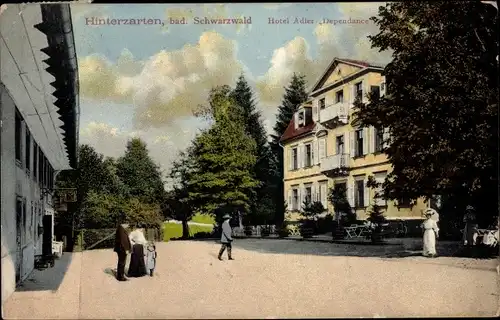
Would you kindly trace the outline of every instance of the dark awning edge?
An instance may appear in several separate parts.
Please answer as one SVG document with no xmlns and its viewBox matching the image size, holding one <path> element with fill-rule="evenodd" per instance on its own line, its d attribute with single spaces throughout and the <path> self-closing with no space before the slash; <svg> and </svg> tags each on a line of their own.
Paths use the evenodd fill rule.
<svg viewBox="0 0 500 320">
<path fill-rule="evenodd" d="M 45 69 L 57 79 L 50 84 L 56 89 L 53 94 L 57 99 L 54 104 L 58 107 L 59 118 L 63 123 L 61 128 L 69 163 L 72 168 L 76 169 L 78 161 L 79 125 L 80 106 L 79 105 L 79 87 L 78 68 L 72 24 L 70 4 L 41 4 L 41 9 L 43 22 L 34 26 L 36 28 L 46 35 L 49 46 L 40 50 L 50 57 L 44 61 L 49 67 Z"/>
</svg>

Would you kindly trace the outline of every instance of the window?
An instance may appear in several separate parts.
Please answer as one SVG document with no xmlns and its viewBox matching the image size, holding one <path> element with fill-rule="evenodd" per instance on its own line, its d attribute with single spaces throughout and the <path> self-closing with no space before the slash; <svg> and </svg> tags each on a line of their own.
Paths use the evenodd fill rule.
<svg viewBox="0 0 500 320">
<path fill-rule="evenodd" d="M 356 98 L 362 99 L 363 97 L 362 82 L 360 82 L 355 84 L 355 99 L 358 99 Z"/>
<path fill-rule="evenodd" d="M 297 147 L 296 147 L 292 149 L 292 165 L 291 169 L 293 170 L 297 170 L 298 168 L 298 151 Z"/>
<path fill-rule="evenodd" d="M 336 92 L 336 100 L 335 98 L 336 103 L 343 103 L 343 98 L 344 98 L 343 94 L 343 90 L 339 90 L 341 91 Z"/>
<path fill-rule="evenodd" d="M 39 186 L 42 187 L 43 183 L 43 175 L 44 161 L 44 157 L 43 152 L 41 148 L 39 148 L 38 153 L 38 167 L 39 165 L 38 174 L 38 178 Z"/>
<path fill-rule="evenodd" d="M 298 113 L 298 125 L 300 126 L 304 126 L 305 124 L 305 114 L 303 110 Z"/>
<path fill-rule="evenodd" d="M 336 137 L 336 154 L 341 155 L 345 153 L 344 144 L 344 135 L 340 135 Z"/>
<path fill-rule="evenodd" d="M 31 169 L 31 136 L 27 126 L 26 125 L 25 146 L 25 158 L 26 170 L 29 172 Z"/>
<path fill-rule="evenodd" d="M 375 152 L 382 152 L 383 148 L 383 131 L 385 131 L 381 128 L 375 128 L 374 131 L 375 138 L 374 136 L 375 141 L 374 146 Z"/>
<path fill-rule="evenodd" d="M 335 184 L 335 188 L 338 190 L 343 190 L 346 195 L 347 191 L 347 186 L 346 182 L 338 182 L 336 183 Z"/>
<path fill-rule="evenodd" d="M 363 129 L 360 129 L 355 131 L 355 156 L 358 157 L 363 156 Z"/>
<path fill-rule="evenodd" d="M 305 167 L 311 167 L 312 165 L 312 145 L 310 144 L 306 144 L 305 147 Z"/>
<path fill-rule="evenodd" d="M 380 97 L 380 87 L 378 86 L 371 86 L 370 89 L 371 93 L 375 95 L 376 97 Z"/>
<path fill-rule="evenodd" d="M 408 197 L 405 197 L 401 198 L 398 202 L 398 207 L 410 207 L 411 205 L 411 201 Z"/>
<path fill-rule="evenodd" d="M 319 100 L 319 108 L 321 109 L 325 109 L 326 105 L 325 98 L 323 98 Z"/>
<path fill-rule="evenodd" d="M 298 189 L 293 189 L 292 194 L 293 199 L 292 200 L 292 209 L 294 210 L 298 210 L 299 206 L 299 200 Z"/>
<path fill-rule="evenodd" d="M 39 154 L 38 147 L 38 146 L 35 141 L 34 143 L 33 152 L 33 176 L 36 182 L 38 170 L 38 152 Z"/>
<path fill-rule="evenodd" d="M 307 203 L 311 203 L 312 201 L 312 189 L 311 185 L 309 185 L 305 187 L 305 202 Z"/>
<path fill-rule="evenodd" d="M 22 164 L 22 150 L 21 152 L 22 144 L 21 138 L 22 134 L 22 118 L 18 111 L 16 109 L 15 118 L 15 149 L 16 159 L 18 164 Z"/>
<path fill-rule="evenodd" d="M 22 212 L 22 236 L 23 242 L 22 240 L 23 245 L 26 244 L 27 240 L 27 236 L 28 232 L 27 233 L 27 228 L 28 222 L 27 224 L 28 219 L 27 206 L 26 199 L 23 199 Z"/>
<path fill-rule="evenodd" d="M 356 208 L 362 208 L 365 206 L 364 201 L 364 191 L 365 193 L 364 186 L 364 181 L 362 180 L 358 180 L 356 181 L 355 182 L 355 200 L 354 198 Z"/>
</svg>

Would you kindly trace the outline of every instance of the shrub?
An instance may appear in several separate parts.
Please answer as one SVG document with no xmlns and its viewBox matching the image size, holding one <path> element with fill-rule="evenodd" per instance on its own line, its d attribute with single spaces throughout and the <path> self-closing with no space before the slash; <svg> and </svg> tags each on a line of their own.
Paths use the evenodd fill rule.
<svg viewBox="0 0 500 320">
<path fill-rule="evenodd" d="M 205 239 L 214 237 L 212 233 L 213 232 L 199 232 L 193 235 L 194 240 L 195 239 Z"/>
<path fill-rule="evenodd" d="M 245 226 L 244 231 L 245 235 L 247 236 L 251 236 L 253 232 L 252 227 L 250 226 Z"/>
<path fill-rule="evenodd" d="M 378 200 L 381 198 L 381 194 L 376 190 L 374 197 L 374 203 L 369 211 L 367 220 L 374 224 L 374 227 L 371 236 L 372 242 L 379 242 L 382 240 L 383 232 L 382 224 L 387 221 L 382 211 L 382 207 L 377 204 Z M 380 183 L 376 182 L 373 176 L 369 176 L 367 186 L 372 189 L 378 190 Z"/>
<path fill-rule="evenodd" d="M 278 236 L 281 238 L 285 238 L 289 236 L 290 232 L 290 230 L 288 228 L 286 220 L 278 227 L 277 233 L 278 231 Z"/>
<path fill-rule="evenodd" d="M 301 222 L 299 227 L 300 233 L 303 238 L 310 238 L 313 236 L 314 228 L 314 221 L 313 221 L 305 219 L 300 221 Z"/>
</svg>

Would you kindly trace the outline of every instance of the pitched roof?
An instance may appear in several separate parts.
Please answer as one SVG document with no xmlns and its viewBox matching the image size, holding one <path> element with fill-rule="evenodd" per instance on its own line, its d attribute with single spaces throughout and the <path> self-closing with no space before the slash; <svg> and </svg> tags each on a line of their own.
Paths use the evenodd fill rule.
<svg viewBox="0 0 500 320">
<path fill-rule="evenodd" d="M 357 60 L 342 58 L 334 58 L 328 67 L 323 74 L 313 86 L 311 91 L 315 91 L 319 89 L 318 87 L 330 76 L 333 71 L 335 66 L 339 63 L 349 64 L 363 68 L 383 68 L 383 66 L 373 63 L 365 61 Z"/>
<path fill-rule="evenodd" d="M 283 135 L 281 137 L 279 142 L 283 142 L 300 136 L 308 133 L 312 132 L 315 126 L 315 122 L 312 121 L 312 122 L 305 126 L 296 128 L 295 130 L 295 117 L 292 117 L 292 119 L 289 124 Z"/>
</svg>

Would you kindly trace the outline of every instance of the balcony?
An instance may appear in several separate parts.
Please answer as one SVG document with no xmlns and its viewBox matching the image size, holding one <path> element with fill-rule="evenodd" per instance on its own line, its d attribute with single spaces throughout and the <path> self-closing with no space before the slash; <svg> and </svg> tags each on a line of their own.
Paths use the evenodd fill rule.
<svg viewBox="0 0 500 320">
<path fill-rule="evenodd" d="M 341 125 L 348 124 L 348 118 L 349 104 L 346 102 L 340 102 L 335 104 L 327 106 L 326 108 L 320 110 L 320 123 L 328 128 L 332 128 Z"/>
<path fill-rule="evenodd" d="M 325 174 L 329 173 L 333 173 L 334 175 L 343 174 L 347 173 L 348 167 L 349 169 L 350 155 L 348 154 L 338 154 L 336 155 L 329 156 L 321 160 L 320 165 L 320 170 Z"/>
</svg>

